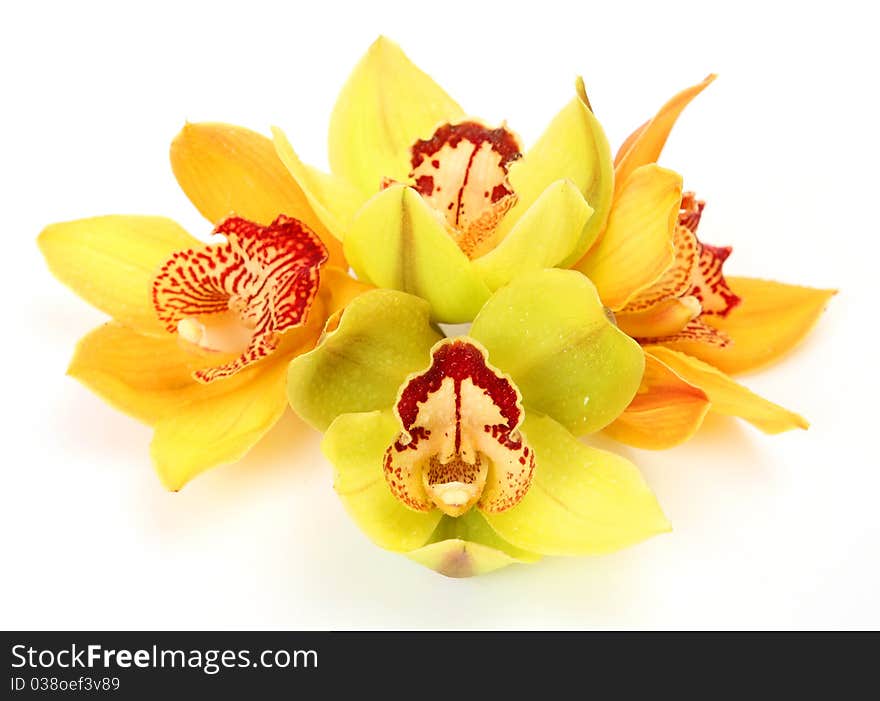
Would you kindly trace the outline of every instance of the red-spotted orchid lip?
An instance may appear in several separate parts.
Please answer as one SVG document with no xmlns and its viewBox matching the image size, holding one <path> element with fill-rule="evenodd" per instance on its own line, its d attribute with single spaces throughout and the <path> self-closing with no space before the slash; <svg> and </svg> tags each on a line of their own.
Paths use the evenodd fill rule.
<svg viewBox="0 0 880 701">
<path fill-rule="evenodd" d="M 384 466 L 386 480 L 394 496 L 410 508 L 419 511 L 429 511 L 436 508 L 451 516 L 460 516 L 473 506 L 490 513 L 505 511 L 519 502 L 528 490 L 534 469 L 534 453 L 519 430 L 524 418 L 520 393 L 511 380 L 489 364 L 487 350 L 471 339 L 463 337 L 440 340 L 431 350 L 431 365 L 427 370 L 409 377 L 400 390 L 395 410 L 403 431 L 386 450 Z"/>
<path fill-rule="evenodd" d="M 704 201 L 697 200 L 693 192 L 687 192 L 683 195 L 678 227 L 687 231 L 693 236 L 698 254 L 697 263 L 692 269 L 691 286 L 687 293 L 697 298 L 701 305 L 702 314 L 715 315 L 725 317 L 741 302 L 741 298 L 734 293 L 723 276 L 722 266 L 732 252 L 732 246 L 718 247 L 700 242 L 696 234 L 705 204 Z"/>
<path fill-rule="evenodd" d="M 466 121 L 462 123 L 441 125 L 429 139 L 417 141 L 411 148 L 411 170 L 409 174 L 410 183 L 445 221 L 447 229 L 463 251 L 471 258 L 475 258 L 490 249 L 492 234 L 500 221 L 516 201 L 516 195 L 507 178 L 509 165 L 520 158 L 522 148 L 518 137 L 504 126 L 489 128 L 475 121 Z"/>
<path fill-rule="evenodd" d="M 319 268 L 328 258 L 327 249 L 315 233 L 298 220 L 280 214 L 268 227 L 237 217 L 230 217 L 217 226 L 215 233 L 226 235 L 226 243 L 175 252 L 163 266 L 153 283 L 152 294 L 153 306 L 169 332 L 178 334 L 183 340 L 204 350 L 238 355 L 234 359 L 224 364 L 195 371 L 194 376 L 198 381 L 209 382 L 230 376 L 269 355 L 277 346 L 282 333 L 305 322 L 319 286 Z"/>
</svg>

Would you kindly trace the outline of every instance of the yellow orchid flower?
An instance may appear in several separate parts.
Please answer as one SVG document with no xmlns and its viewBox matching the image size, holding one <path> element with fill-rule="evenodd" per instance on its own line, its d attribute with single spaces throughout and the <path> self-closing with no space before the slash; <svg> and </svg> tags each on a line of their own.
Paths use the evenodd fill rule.
<svg viewBox="0 0 880 701">
<path fill-rule="evenodd" d="M 704 205 L 693 193 L 682 192 L 682 177 L 655 164 L 676 120 L 688 103 L 715 79 L 711 76 L 676 95 L 623 143 L 614 161 L 614 194 L 606 226 L 589 252 L 574 266 L 592 279 L 604 303 L 614 312 L 618 326 L 644 345 L 646 369 L 639 392 L 628 409 L 605 430 L 615 439 L 643 448 L 662 449 L 681 443 L 694 435 L 709 410 L 745 419 L 764 432 L 772 434 L 809 425 L 800 416 L 754 394 L 726 375 L 751 370 L 780 358 L 805 336 L 835 292 L 748 278 L 725 278 L 721 269 L 732 249 L 711 246 L 698 240 L 697 231 Z"/>
<path fill-rule="evenodd" d="M 113 319 L 85 336 L 78 344 L 68 372 L 112 405 L 155 428 L 151 453 L 163 485 L 175 491 L 207 468 L 239 459 L 277 422 L 286 407 L 285 380 L 289 359 L 315 346 L 327 318 L 366 287 L 346 276 L 341 247 L 326 231 L 304 195 L 276 155 L 270 139 L 246 129 L 220 124 L 187 125 L 171 146 L 172 167 L 184 192 L 226 241 L 208 245 L 195 239 L 169 218 L 148 216 L 104 216 L 49 225 L 38 238 L 40 248 L 54 276 Z"/>
<path fill-rule="evenodd" d="M 583 444 L 577 437 L 602 429 L 628 405 L 641 379 L 645 359 L 638 345 L 607 318 L 594 286 L 576 271 L 553 269 L 524 274 L 491 295 L 465 336 L 443 337 L 431 320 L 427 301 L 397 290 L 375 289 L 355 298 L 315 349 L 294 359 L 289 366 L 289 399 L 296 413 L 325 434 L 321 447 L 335 469 L 334 486 L 351 517 L 373 542 L 451 577 L 479 575 L 516 562 L 532 563 L 544 555 L 583 555 L 609 553 L 670 529 L 668 522 L 636 467 L 621 457 Z"/>
<path fill-rule="evenodd" d="M 570 267 L 590 248 L 606 220 L 612 196 L 612 158 L 605 135 L 582 94 L 574 97 L 552 121 L 538 141 L 525 153 L 518 137 L 503 124 L 492 128 L 469 116 L 432 79 L 411 63 L 398 46 L 382 36 L 371 46 L 342 89 L 331 118 L 329 140 L 330 175 L 302 164 L 283 132 L 274 128 L 275 147 L 325 226 L 342 240 L 346 257 L 359 278 L 376 286 L 409 292 L 429 301 L 435 321 L 454 323 L 471 321 L 490 294 L 521 273 L 559 266 Z"/>
</svg>

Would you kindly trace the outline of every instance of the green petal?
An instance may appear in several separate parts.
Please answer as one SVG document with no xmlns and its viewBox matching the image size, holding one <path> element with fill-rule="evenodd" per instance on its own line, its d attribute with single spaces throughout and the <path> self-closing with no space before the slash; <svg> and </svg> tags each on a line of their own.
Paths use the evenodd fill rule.
<svg viewBox="0 0 880 701">
<path fill-rule="evenodd" d="M 410 169 L 410 148 L 418 139 L 429 138 L 440 123 L 459 120 L 463 115 L 461 108 L 426 74 L 413 64 L 398 46 L 381 36 L 370 48 L 355 68 L 342 90 L 332 113 L 329 134 L 329 158 L 332 171 L 357 187 L 367 196 L 378 191 L 383 177 L 404 181 Z"/>
<path fill-rule="evenodd" d="M 447 323 L 462 323 L 472 320 L 489 295 L 489 291 L 466 256 L 447 232 L 444 226 L 430 207 L 415 190 L 396 184 L 375 196 L 361 209 L 343 243 L 346 258 L 359 277 L 379 287 L 398 289 L 426 299 L 431 304 L 433 319 Z"/>
<path fill-rule="evenodd" d="M 365 200 L 364 196 L 348 182 L 339 177 L 322 172 L 302 162 L 299 158 L 283 131 L 276 127 L 272 127 L 274 147 L 278 156 L 302 190 L 315 213 L 324 225 L 337 239 L 342 240 L 356 213 Z"/>
<path fill-rule="evenodd" d="M 567 180 L 560 180 L 550 185 L 516 223 L 510 232 L 497 247 L 474 262 L 474 266 L 490 289 L 495 290 L 524 272 L 554 267 L 561 264 L 578 244 L 585 225 L 593 211 L 574 184 Z"/>
<path fill-rule="evenodd" d="M 400 424 L 390 410 L 365 413 L 347 414 L 338 417 L 327 430 L 322 443 L 322 450 L 335 468 L 334 486 L 348 513 L 369 538 L 381 547 L 396 551 L 411 551 L 427 543 L 442 515 L 441 511 L 419 512 L 409 509 L 392 495 L 383 474 L 384 453 L 400 430 Z"/>
<path fill-rule="evenodd" d="M 540 559 L 540 555 L 518 548 L 500 538 L 487 523 L 479 511 L 473 509 L 457 519 L 446 515 L 441 519 L 428 544 L 407 554 L 409 558 L 446 576 L 453 577 L 466 577 L 484 574 L 518 562 L 531 563 Z"/>
<path fill-rule="evenodd" d="M 567 267 L 575 262 L 584 254 L 603 228 L 609 212 L 613 190 L 613 168 L 610 149 L 602 127 L 582 98 L 576 97 L 553 119 L 544 133 L 521 160 L 511 166 L 509 178 L 518 199 L 516 206 L 505 216 L 499 227 L 499 235 L 506 235 L 519 217 L 525 213 L 551 183 L 560 179 L 572 180 L 594 211 L 583 230 L 580 238 L 562 263 L 562 267 Z"/>
<path fill-rule="evenodd" d="M 424 300 L 393 290 L 372 290 L 354 298 L 345 309 L 335 330 L 327 333 L 315 349 L 292 360 L 288 373 L 288 398 L 293 409 L 312 426 L 323 432 L 341 414 L 372 411 L 391 407 L 406 376 L 430 365 L 430 348 L 442 337 L 429 325 L 429 307 Z"/>
<path fill-rule="evenodd" d="M 640 346 L 609 321 L 594 286 L 586 277 L 576 271 L 553 269 L 526 274 L 495 293 L 474 321 L 470 334 L 487 348 L 491 363 L 510 375 L 520 390 L 526 407 L 551 416 L 577 436 L 599 430 L 611 422 L 626 408 L 638 389 L 644 368 L 644 356 Z"/>
<path fill-rule="evenodd" d="M 507 511 L 497 514 L 483 514 L 491 527 L 505 539 L 520 547 L 547 555 L 591 555 L 612 552 L 671 529 L 651 491 L 634 465 L 620 456 L 583 445 L 551 418 L 531 415 L 524 421 L 523 432 L 536 454 L 536 466 L 532 484 L 521 502 Z"/>
</svg>

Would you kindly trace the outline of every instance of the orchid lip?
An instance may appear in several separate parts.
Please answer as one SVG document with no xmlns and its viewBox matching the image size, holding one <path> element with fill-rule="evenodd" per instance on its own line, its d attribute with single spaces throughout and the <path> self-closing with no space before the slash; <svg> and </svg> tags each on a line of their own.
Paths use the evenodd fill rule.
<svg viewBox="0 0 880 701">
<path fill-rule="evenodd" d="M 419 140 L 411 148 L 411 170 L 409 174 L 410 183 L 431 206 L 443 220 L 450 235 L 468 257 L 475 258 L 492 249 L 494 230 L 504 216 L 516 202 L 517 197 L 507 177 L 510 164 L 520 158 L 522 149 L 518 137 L 503 125 L 493 129 L 471 120 L 453 124 L 447 123 L 440 126 L 429 139 Z"/>
<path fill-rule="evenodd" d="M 399 391 L 395 412 L 403 430 L 385 452 L 385 478 L 394 496 L 414 510 L 429 511 L 436 508 L 453 517 L 462 515 L 474 506 L 486 512 L 500 512 L 512 507 L 523 497 L 529 486 L 534 468 L 534 455 L 518 428 L 524 418 L 520 394 L 510 379 L 488 364 L 488 352 L 469 337 L 440 340 L 432 350 L 430 368 L 409 377 Z"/>
<path fill-rule="evenodd" d="M 276 349 L 283 331 L 305 324 L 319 285 L 319 268 L 327 260 L 328 251 L 319 238 L 300 221 L 280 214 L 267 228 L 235 216 L 224 220 L 214 232 L 226 235 L 226 243 L 175 252 L 153 281 L 153 306 L 169 332 L 178 334 L 182 341 L 199 350 L 237 355 L 234 359 L 218 366 L 196 370 L 194 378 L 206 383 L 230 376 L 271 354 Z"/>
</svg>

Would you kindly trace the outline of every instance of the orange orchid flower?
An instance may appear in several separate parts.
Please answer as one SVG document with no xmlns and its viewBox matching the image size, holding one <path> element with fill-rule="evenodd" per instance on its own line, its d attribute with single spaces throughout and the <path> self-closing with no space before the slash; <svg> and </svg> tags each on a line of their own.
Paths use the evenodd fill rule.
<svg viewBox="0 0 880 701">
<path fill-rule="evenodd" d="M 324 329 L 325 321 L 367 286 L 348 277 L 340 243 L 329 234 L 266 137 L 246 129 L 222 124 L 187 124 L 172 144 L 171 161 L 178 183 L 196 207 L 224 238 L 210 244 L 197 240 L 168 218 L 151 216 L 102 216 L 49 225 L 37 241 L 54 276 L 113 319 L 85 336 L 78 345 L 67 372 L 115 407 L 154 427 L 151 455 L 164 486 L 175 491 L 207 468 L 238 460 L 279 420 L 286 406 L 286 374 L 290 358 L 314 348 Z"/>
<path fill-rule="evenodd" d="M 615 439 L 641 448 L 664 449 L 688 440 L 699 428 L 709 411 L 741 417 L 769 435 L 808 426 L 806 419 L 751 392 L 727 375 L 756 369 L 780 358 L 804 338 L 836 291 L 811 288 L 749 278 L 725 278 L 722 268 L 732 249 L 705 244 L 696 235 L 705 202 L 683 189 L 681 176 L 656 164 L 674 124 L 685 107 L 716 78 L 711 76 L 679 93 L 625 140 L 614 160 L 614 194 L 606 228 L 596 243 L 575 267 L 590 277 L 621 329 L 640 342 L 646 355 L 646 368 L 641 387 L 626 411 L 605 430 Z"/>
</svg>

